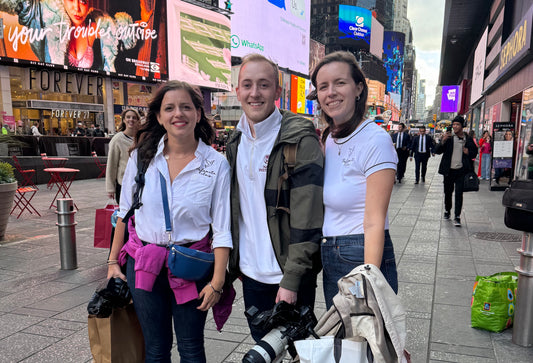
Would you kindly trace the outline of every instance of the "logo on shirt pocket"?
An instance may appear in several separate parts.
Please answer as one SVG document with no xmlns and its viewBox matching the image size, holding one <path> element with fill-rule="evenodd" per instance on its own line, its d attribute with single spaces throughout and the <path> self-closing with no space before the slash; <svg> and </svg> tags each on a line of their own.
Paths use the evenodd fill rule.
<svg viewBox="0 0 533 363">
<path fill-rule="evenodd" d="M 270 155 L 265 155 L 263 160 L 263 164 L 262 167 L 259 168 L 259 172 L 261 172 L 265 173 L 267 170 L 269 158 Z"/>
</svg>

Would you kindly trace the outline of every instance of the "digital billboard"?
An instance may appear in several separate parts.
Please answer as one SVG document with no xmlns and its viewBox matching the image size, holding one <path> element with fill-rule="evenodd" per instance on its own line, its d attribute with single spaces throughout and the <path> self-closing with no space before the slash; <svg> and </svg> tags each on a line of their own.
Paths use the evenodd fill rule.
<svg viewBox="0 0 533 363">
<path fill-rule="evenodd" d="M 485 75 L 485 61 L 487 49 L 488 26 L 484 32 L 476 48 L 474 55 L 474 60 L 472 80 L 471 93 L 471 105 L 481 98 L 483 90 L 484 81 Z"/>
<path fill-rule="evenodd" d="M 0 63 L 26 64 L 95 73 L 128 78 L 147 80 L 165 80 L 167 75 L 165 0 L 153 0 L 150 9 L 146 9 L 146 1 L 141 0 L 135 1 L 116 0 L 107 2 L 99 1 L 104 7 L 97 8 L 90 6 L 96 2 L 78 2 L 74 8 L 69 2 L 57 1 L 0 1 L 0 19 L 3 25 L 2 42 L 0 49 Z"/>
<path fill-rule="evenodd" d="M 367 9 L 355 6 L 345 5 L 339 5 L 339 32 L 343 34 L 338 39 L 352 39 L 365 41 L 364 42 L 369 50 L 370 47 L 371 33 L 372 17 L 372 13 Z"/>
<path fill-rule="evenodd" d="M 370 43 L 370 53 L 371 53 L 380 59 L 382 59 L 383 53 L 384 28 L 384 27 L 376 18 L 372 17 L 371 30 L 372 28 Z"/>
<path fill-rule="evenodd" d="M 259 53 L 271 59 L 280 66 L 304 74 L 308 74 L 309 66 L 310 0 L 293 0 L 289 1 L 283 0 L 232 0 L 231 33 L 231 56 L 242 57 L 250 53 Z M 224 7 L 224 1 L 220 0 L 219 7 Z"/>
<path fill-rule="evenodd" d="M 442 88 L 441 107 L 440 112 L 457 112 L 458 108 L 459 96 L 459 86 L 443 86 Z"/>
<path fill-rule="evenodd" d="M 389 31 L 384 31 L 384 38 L 383 46 L 384 54 L 384 65 L 385 65 L 388 77 L 387 86 L 386 91 L 398 94 L 401 96 L 403 85 L 403 71 L 404 53 L 405 35 L 404 33 Z"/>
<path fill-rule="evenodd" d="M 169 64 L 169 79 L 184 81 L 194 85 L 231 91 L 231 81 L 230 20 L 223 15 L 179 0 L 168 0 L 168 30 L 171 35 L 168 42 Z"/>
</svg>

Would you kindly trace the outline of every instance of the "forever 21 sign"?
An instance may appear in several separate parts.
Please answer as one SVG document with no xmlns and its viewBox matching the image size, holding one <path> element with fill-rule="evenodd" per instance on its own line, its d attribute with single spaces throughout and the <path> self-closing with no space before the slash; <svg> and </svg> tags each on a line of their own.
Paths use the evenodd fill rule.
<svg viewBox="0 0 533 363">
<path fill-rule="evenodd" d="M 27 68 L 25 78 L 25 89 L 44 92 L 49 92 L 69 94 L 76 94 L 94 96 L 103 96 L 103 89 L 104 78 L 100 76 L 96 76 L 80 73 L 64 72 L 56 70 L 37 69 L 33 68 Z"/>
</svg>

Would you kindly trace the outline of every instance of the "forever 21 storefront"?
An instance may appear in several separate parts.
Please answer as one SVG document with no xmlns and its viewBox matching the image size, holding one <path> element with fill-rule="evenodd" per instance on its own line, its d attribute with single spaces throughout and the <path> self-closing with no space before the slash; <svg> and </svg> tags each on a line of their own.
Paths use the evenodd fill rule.
<svg viewBox="0 0 533 363">
<path fill-rule="evenodd" d="M 12 10 L 0 2 L 0 42 L 0 119 L 7 128 L 16 133 L 27 133 L 34 122 L 38 121 L 41 133 L 48 135 L 70 135 L 80 122 L 87 127 L 98 125 L 112 133 L 120 122 L 118 116 L 125 107 L 144 108 L 153 88 L 152 84 L 168 79 L 166 48 L 166 32 L 165 1 L 154 1 L 153 12 L 147 12 L 143 7 L 144 2 L 94 0 L 91 8 L 82 4 L 76 17 L 71 17 L 68 9 L 63 7 L 63 2 L 54 2 L 43 0 L 41 4 L 41 12 L 29 11 L 27 16 L 12 14 Z M 21 2 L 23 8 L 34 6 L 28 2 Z M 53 3 L 62 8 L 50 9 Z M 35 14 L 43 14 L 38 20 Z"/>
</svg>

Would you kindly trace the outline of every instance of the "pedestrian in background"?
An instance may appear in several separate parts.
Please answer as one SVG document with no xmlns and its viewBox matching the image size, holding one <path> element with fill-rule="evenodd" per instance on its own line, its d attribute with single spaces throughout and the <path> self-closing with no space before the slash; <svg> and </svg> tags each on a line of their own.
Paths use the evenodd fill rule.
<svg viewBox="0 0 533 363">
<path fill-rule="evenodd" d="M 232 277 L 242 276 L 243 293 L 245 309 L 254 306 L 261 312 L 272 309 L 275 304 L 281 301 L 289 303 L 314 307 L 317 275 L 320 269 L 319 255 L 321 228 L 323 220 L 322 192 L 324 159 L 312 122 L 289 111 L 280 111 L 275 104 L 281 93 L 277 65 L 260 54 L 251 54 L 243 58 L 238 78 L 237 97 L 241 104 L 244 112 L 234 132 L 226 145 L 226 155 L 232 169 L 232 228 L 234 243 L 229 266 Z M 284 145 L 296 145 L 295 165 L 287 180 L 281 182 L 280 178 L 284 173 Z M 268 331 L 251 325 L 251 319 L 247 319 L 253 339 L 258 342 Z"/>
<path fill-rule="evenodd" d="M 108 262 L 108 278 L 117 277 L 127 280 L 133 297 L 133 302 L 143 333 L 146 351 L 146 362 L 170 362 L 173 339 L 172 320 L 181 363 L 199 363 L 206 362 L 204 343 L 204 328 L 208 310 L 221 299 L 229 253 L 232 243 L 230 229 L 229 167 L 225 158 L 210 147 L 214 133 L 203 110 L 203 98 L 200 92 L 185 82 L 169 81 L 160 87 L 149 104 L 147 122 L 136 135 L 136 143 L 129 160 L 124 177 L 120 207 L 113 245 Z M 214 273 L 207 280 L 189 281 L 174 277 L 166 266 L 169 242 L 204 251 L 214 250 Z M 145 183 L 140 206 L 135 212 L 134 230 L 129 226 L 129 239 L 123 249 L 125 226 L 122 220 L 132 205 L 132 196 L 136 183 L 138 154 L 146 168 Z M 163 185 L 167 186 L 170 221 L 166 223 L 163 211 Z M 126 276 L 121 271 L 118 261 L 127 263 Z M 171 230 L 167 233 L 166 224 L 171 224 Z"/>
<path fill-rule="evenodd" d="M 31 126 L 31 134 L 34 136 L 42 136 L 39 130 L 39 123 L 40 122 L 36 121 L 33 124 L 32 128 Z"/>
<path fill-rule="evenodd" d="M 473 139 L 463 132 L 465 120 L 462 116 L 457 116 L 452 120 L 453 136 L 449 130 L 442 136 L 441 140 L 435 149 L 435 154 L 443 154 L 439 167 L 439 174 L 443 175 L 445 206 L 444 219 L 450 219 L 452 204 L 452 196 L 455 188 L 455 211 L 453 223 L 457 227 L 461 227 L 461 215 L 463 200 L 463 193 L 464 175 L 469 171 L 473 170 L 473 165 L 472 161 L 476 156 L 478 151 Z"/>
<path fill-rule="evenodd" d="M 135 135 L 139 129 L 140 123 L 140 118 L 138 112 L 134 109 L 128 108 L 123 111 L 121 115 L 121 124 L 118 133 L 114 135 L 109 144 L 106 172 L 106 191 L 110 199 L 116 199 L 117 203 L 120 204 L 120 198 L 122 181 L 129 158 L 129 151 L 133 144 Z"/>
<path fill-rule="evenodd" d="M 366 263 L 372 264 L 380 268 L 393 290 L 398 291 L 397 273 L 393 246 L 389 233 L 388 210 L 398 158 L 389 135 L 371 119 L 365 120 L 368 89 L 364 75 L 358 65 L 356 58 L 349 52 L 335 52 L 328 55 L 319 62 L 313 72 L 311 78 L 313 85 L 317 90 L 318 101 L 328 125 L 322 136 L 325 150 L 324 206 L 325 210 L 321 251 L 322 256 L 324 293 L 327 308 L 331 307 L 334 295 L 338 292 L 337 281 L 357 266 Z M 400 140 L 396 139 L 397 147 L 402 150 L 407 147 L 410 138 L 400 130 Z"/>
<path fill-rule="evenodd" d="M 392 139 L 395 146 L 398 159 L 397 170 L 396 174 L 398 182 L 401 184 L 403 178 L 405 173 L 406 168 L 407 160 L 409 156 L 409 152 L 411 141 L 411 137 L 407 131 L 404 123 L 400 123 L 398 126 L 398 132 L 392 135 Z"/>
<path fill-rule="evenodd" d="M 426 134 L 426 128 L 422 125 L 419 129 L 419 135 L 412 138 L 411 146 L 410 150 L 411 156 L 411 160 L 414 154 L 415 164 L 415 184 L 419 184 L 420 175 L 422 179 L 422 183 L 424 183 L 427 169 L 427 165 L 430 155 L 434 156 L 434 143 L 433 139 L 430 135 Z"/>
<path fill-rule="evenodd" d="M 479 141 L 480 159 L 481 159 L 480 166 L 481 171 L 480 175 L 482 180 L 489 180 L 491 173 L 491 154 L 492 150 L 491 139 L 490 135 L 488 131 L 484 131 L 482 137 Z"/>
</svg>

